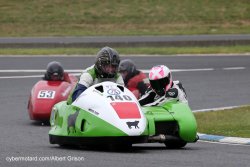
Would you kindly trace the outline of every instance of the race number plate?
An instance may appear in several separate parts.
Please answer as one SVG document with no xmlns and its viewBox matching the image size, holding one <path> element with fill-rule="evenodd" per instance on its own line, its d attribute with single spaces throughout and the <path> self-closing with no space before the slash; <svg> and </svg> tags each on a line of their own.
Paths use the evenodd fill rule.
<svg viewBox="0 0 250 167">
<path fill-rule="evenodd" d="M 38 94 L 37 98 L 42 99 L 54 99 L 55 95 L 55 91 L 49 90 L 40 90 Z"/>
</svg>

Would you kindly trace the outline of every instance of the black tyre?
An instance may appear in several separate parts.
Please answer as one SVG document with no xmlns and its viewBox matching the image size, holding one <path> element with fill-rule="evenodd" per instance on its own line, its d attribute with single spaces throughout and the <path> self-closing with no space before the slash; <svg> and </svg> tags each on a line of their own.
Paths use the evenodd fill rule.
<svg viewBox="0 0 250 167">
<path fill-rule="evenodd" d="M 109 149 L 113 151 L 128 151 L 132 149 L 132 144 L 128 143 L 124 143 L 122 144 L 115 144 L 109 145 Z"/>
<path fill-rule="evenodd" d="M 168 148 L 172 149 L 176 149 L 184 147 L 187 143 L 187 142 L 179 140 L 180 141 L 170 141 L 172 140 L 164 142 L 165 146 Z"/>
<path fill-rule="evenodd" d="M 55 140 L 54 140 L 53 136 L 49 135 L 49 140 L 50 144 L 56 144 Z"/>
</svg>

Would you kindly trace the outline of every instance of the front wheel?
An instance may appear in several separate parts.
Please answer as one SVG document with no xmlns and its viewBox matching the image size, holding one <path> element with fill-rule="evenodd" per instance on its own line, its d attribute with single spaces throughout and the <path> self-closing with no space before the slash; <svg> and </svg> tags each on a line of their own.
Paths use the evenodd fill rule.
<svg viewBox="0 0 250 167">
<path fill-rule="evenodd" d="M 121 144 L 113 144 L 109 145 L 109 149 L 113 151 L 128 151 L 132 149 L 132 144 L 130 143 L 123 143 Z"/>
<path fill-rule="evenodd" d="M 177 141 L 170 141 L 172 140 L 164 142 L 165 146 L 168 148 L 172 149 L 176 149 L 184 147 L 187 143 L 187 142 L 181 140 Z"/>
</svg>

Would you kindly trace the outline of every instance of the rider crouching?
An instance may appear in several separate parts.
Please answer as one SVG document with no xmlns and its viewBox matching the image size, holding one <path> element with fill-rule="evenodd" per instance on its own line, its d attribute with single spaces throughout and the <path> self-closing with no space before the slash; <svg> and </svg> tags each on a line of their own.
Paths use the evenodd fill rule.
<svg viewBox="0 0 250 167">
<path fill-rule="evenodd" d="M 95 64 L 89 67 L 83 71 L 77 84 L 74 90 L 71 94 L 68 99 L 68 104 L 70 104 L 77 99 L 77 97 L 89 87 L 95 84 L 100 83 L 104 81 L 109 81 L 114 82 L 121 85 L 125 85 L 122 77 L 118 72 L 118 68 L 120 61 L 120 59 L 119 55 L 117 51 L 109 47 L 103 47 L 97 54 Z"/>
<path fill-rule="evenodd" d="M 176 81 L 172 81 L 172 75 L 170 69 L 164 65 L 159 65 L 155 66 L 150 70 L 149 75 L 150 86 L 146 92 L 139 100 L 140 105 L 145 106 L 157 106 L 162 104 L 171 99 L 176 99 L 181 102 L 188 103 L 186 93 L 184 88 L 181 83 L 182 82 Z"/>
</svg>

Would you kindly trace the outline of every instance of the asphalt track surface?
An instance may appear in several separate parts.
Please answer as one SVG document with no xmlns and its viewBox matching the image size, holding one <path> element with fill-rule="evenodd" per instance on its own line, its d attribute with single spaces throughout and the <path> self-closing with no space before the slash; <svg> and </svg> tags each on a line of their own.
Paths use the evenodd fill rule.
<svg viewBox="0 0 250 167">
<path fill-rule="evenodd" d="M 0 57 L 0 88 L 1 92 L 0 101 L 1 106 L 0 119 L 0 128 L 1 132 L 0 145 L 0 166 L 96 166 L 107 166 L 111 167 L 120 166 L 150 166 L 174 166 L 178 167 L 183 166 L 191 167 L 198 166 L 231 167 L 239 166 L 246 167 L 250 166 L 250 155 L 249 146 L 243 145 L 218 144 L 205 142 L 200 142 L 188 144 L 185 148 L 174 150 L 165 149 L 164 144 L 143 144 L 135 145 L 133 150 L 126 152 L 119 152 L 97 149 L 75 148 L 61 148 L 56 145 L 49 145 L 48 135 L 49 127 L 38 122 L 30 121 L 26 110 L 28 98 L 31 88 L 40 78 L 3 78 L 7 76 L 23 76 L 40 74 L 42 73 L 32 73 L 4 72 L 1 70 L 45 69 L 47 63 L 53 60 L 59 61 L 64 65 L 65 69 L 83 69 L 94 62 L 94 57 L 39 57 L 35 58 L 31 57 Z M 172 77 L 181 81 L 186 89 L 190 105 L 193 110 L 230 106 L 249 104 L 250 90 L 249 91 L 250 79 L 250 56 L 186 56 L 168 57 L 159 56 L 155 57 L 131 57 L 140 69 L 148 69 L 156 64 L 167 64 L 170 68 L 175 70 Z M 37 160 L 30 161 L 20 160 L 20 157 L 30 157 L 35 159 L 37 156 Z M 14 162 L 8 162 L 9 158 Z M 124 56 L 121 58 L 128 58 Z"/>
</svg>

